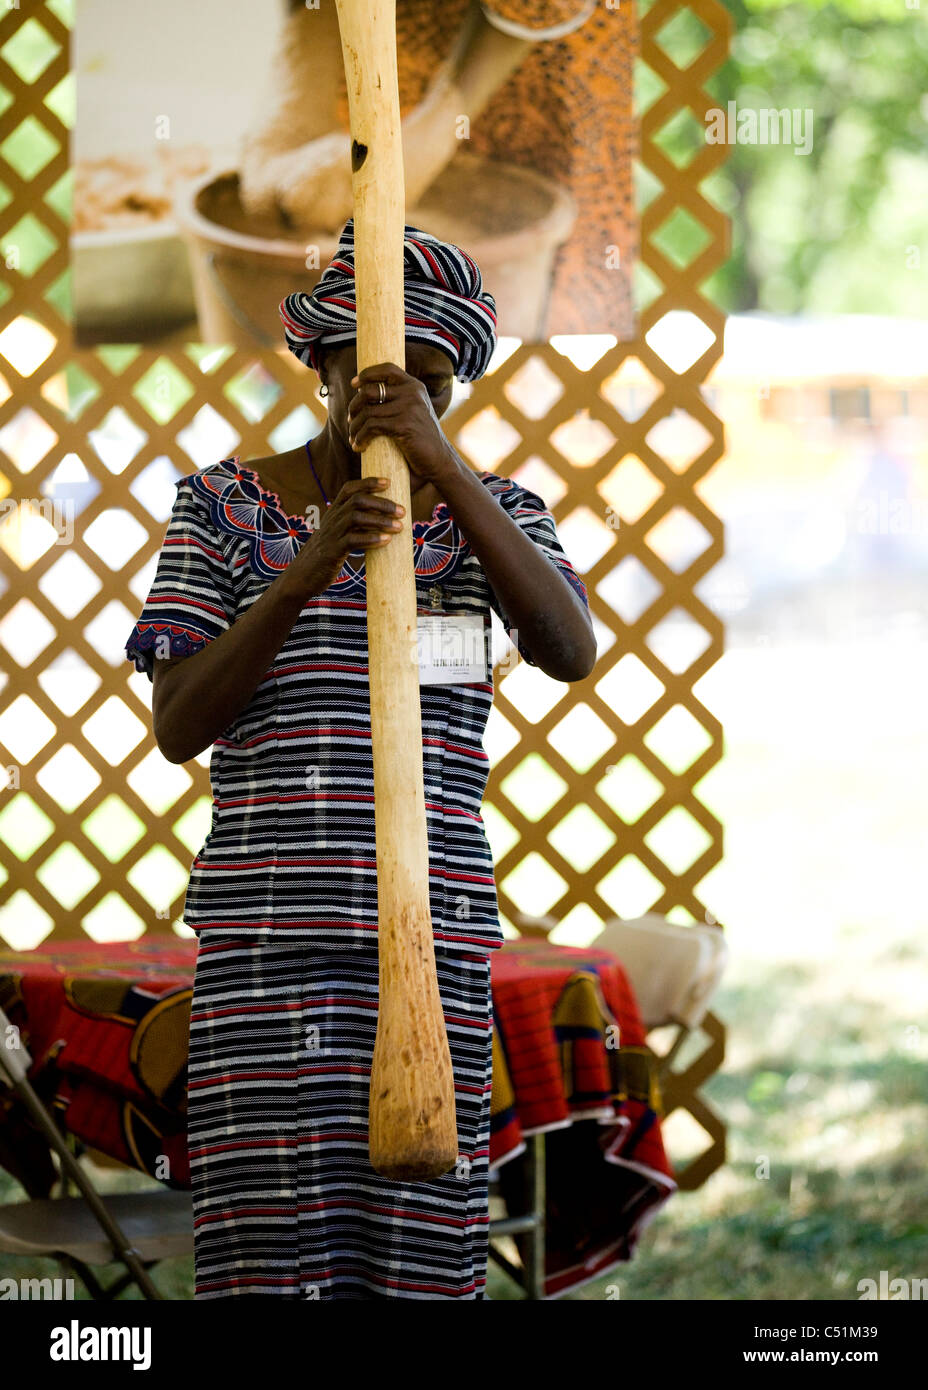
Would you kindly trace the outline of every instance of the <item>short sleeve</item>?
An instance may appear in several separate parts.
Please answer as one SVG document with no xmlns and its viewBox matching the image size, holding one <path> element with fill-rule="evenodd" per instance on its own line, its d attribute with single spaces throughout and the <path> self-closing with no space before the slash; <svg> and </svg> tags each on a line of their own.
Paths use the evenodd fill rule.
<svg viewBox="0 0 928 1390">
<path fill-rule="evenodd" d="M 230 571 L 210 516 L 209 504 L 196 493 L 189 478 L 179 480 L 173 509 L 158 559 L 154 581 L 139 618 L 125 646 L 127 659 L 133 659 L 137 670 L 145 672 L 152 680 L 154 660 L 188 656 L 198 651 L 230 627 L 235 615 L 235 602 Z"/>
<path fill-rule="evenodd" d="M 510 479 L 495 478 L 487 479 L 487 484 L 500 504 L 570 584 L 589 610 L 587 590 L 561 545 L 552 514 L 540 496 Z M 514 630 L 503 610 L 490 584 L 490 604 L 501 620 L 509 638 L 515 641 L 520 654 L 528 664 L 538 666 L 530 654 L 514 636 Z"/>
<path fill-rule="evenodd" d="M 596 11 L 598 0 L 482 0 L 481 7 L 485 17 L 490 24 L 507 34 L 536 41 L 557 39 L 573 32 L 585 23 Z"/>
</svg>

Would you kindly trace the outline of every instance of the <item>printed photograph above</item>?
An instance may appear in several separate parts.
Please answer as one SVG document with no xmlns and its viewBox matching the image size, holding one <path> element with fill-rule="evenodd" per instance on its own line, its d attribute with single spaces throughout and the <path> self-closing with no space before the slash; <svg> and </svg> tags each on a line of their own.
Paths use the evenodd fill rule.
<svg viewBox="0 0 928 1390">
<path fill-rule="evenodd" d="M 349 112 L 335 0 L 201 1 L 196 7 L 170 0 L 154 8 L 108 0 L 82 0 L 73 36 L 78 115 L 73 135 L 74 196 L 71 250 L 76 348 L 118 341 L 168 346 L 188 341 L 280 348 L 277 305 L 286 293 L 312 290 L 336 249 L 340 230 L 352 213 Z M 638 35 L 635 4 L 593 0 L 397 0 L 398 81 L 408 223 L 469 249 L 497 303 L 499 333 L 530 342 L 565 334 L 608 333 L 626 341 L 635 335 L 632 281 L 638 235 L 632 179 L 638 138 L 631 108 Z"/>
</svg>

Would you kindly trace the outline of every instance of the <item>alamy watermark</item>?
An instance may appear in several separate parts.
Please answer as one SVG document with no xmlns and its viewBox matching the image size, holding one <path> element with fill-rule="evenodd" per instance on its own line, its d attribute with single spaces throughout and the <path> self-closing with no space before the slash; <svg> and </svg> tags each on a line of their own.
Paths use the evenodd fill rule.
<svg viewBox="0 0 928 1390">
<path fill-rule="evenodd" d="M 23 500 L 19 502 L 12 498 L 0 499 L 0 524 L 16 516 L 22 526 L 26 515 L 39 516 L 56 530 L 57 538 L 54 544 L 72 544 L 74 537 L 74 526 L 76 511 L 74 498 L 55 499 L 44 497 Z"/>
<path fill-rule="evenodd" d="M 928 1301 L 928 1278 L 891 1278 L 887 1270 L 880 1270 L 879 1279 L 865 1278 L 858 1281 L 857 1288 L 860 1300 L 899 1300 Z"/>
<path fill-rule="evenodd" d="M 811 152 L 813 143 L 813 113 L 811 108 L 739 108 L 733 99 L 724 110 L 718 107 L 708 109 L 705 114 L 707 144 L 785 145 L 793 147 L 796 154 L 806 155 Z"/>
<path fill-rule="evenodd" d="M 916 534 L 928 531 L 928 500 L 917 498 L 912 499 L 889 494 L 886 490 L 882 490 L 875 496 L 858 500 L 856 511 L 856 531 L 865 534 Z"/>
<path fill-rule="evenodd" d="M 75 1300 L 75 1286 L 73 1278 L 0 1278 L 0 1300 L 45 1301 Z"/>
</svg>

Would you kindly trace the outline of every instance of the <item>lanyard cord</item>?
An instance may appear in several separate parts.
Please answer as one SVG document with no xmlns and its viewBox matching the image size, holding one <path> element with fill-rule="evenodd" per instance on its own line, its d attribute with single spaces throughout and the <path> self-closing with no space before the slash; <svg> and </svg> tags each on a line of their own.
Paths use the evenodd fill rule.
<svg viewBox="0 0 928 1390">
<path fill-rule="evenodd" d="M 327 506 L 331 504 L 320 481 L 313 465 L 308 440 L 305 445 L 308 460 L 314 477 L 325 501 Z"/>
</svg>

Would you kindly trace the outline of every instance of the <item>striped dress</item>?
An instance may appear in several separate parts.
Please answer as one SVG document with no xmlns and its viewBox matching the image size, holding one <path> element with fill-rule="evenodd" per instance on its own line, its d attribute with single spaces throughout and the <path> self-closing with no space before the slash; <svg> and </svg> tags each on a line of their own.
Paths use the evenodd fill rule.
<svg viewBox="0 0 928 1390">
<path fill-rule="evenodd" d="M 481 743 L 493 697 L 489 610 L 514 634 L 476 557 L 443 502 L 428 520 L 412 523 L 419 612 L 480 615 L 486 640 L 486 679 L 472 684 L 421 685 L 424 778 L 430 869 L 429 895 L 440 989 L 454 1068 L 460 1155 L 453 1172 L 412 1186 L 378 1177 L 367 1159 L 367 1092 L 377 1015 L 377 891 L 363 553 L 350 555 L 333 585 L 307 603 L 248 704 L 215 741 L 209 763 L 213 801 L 211 828 L 191 867 L 183 917 L 198 937 L 188 1073 L 188 1130 L 195 1223 L 196 1298 L 270 1294 L 292 1298 L 479 1298 L 485 1282 L 491 1052 L 490 953 L 502 944 L 492 858 L 480 812 L 489 764 Z M 236 456 L 181 479 L 150 592 L 126 645 L 127 656 L 151 677 L 155 659 L 193 654 L 228 630 L 295 556 L 312 531 L 308 519 L 289 515 Z M 560 546 L 552 515 L 538 495 L 490 472 L 479 479 L 586 601 L 586 590 Z"/>
</svg>

